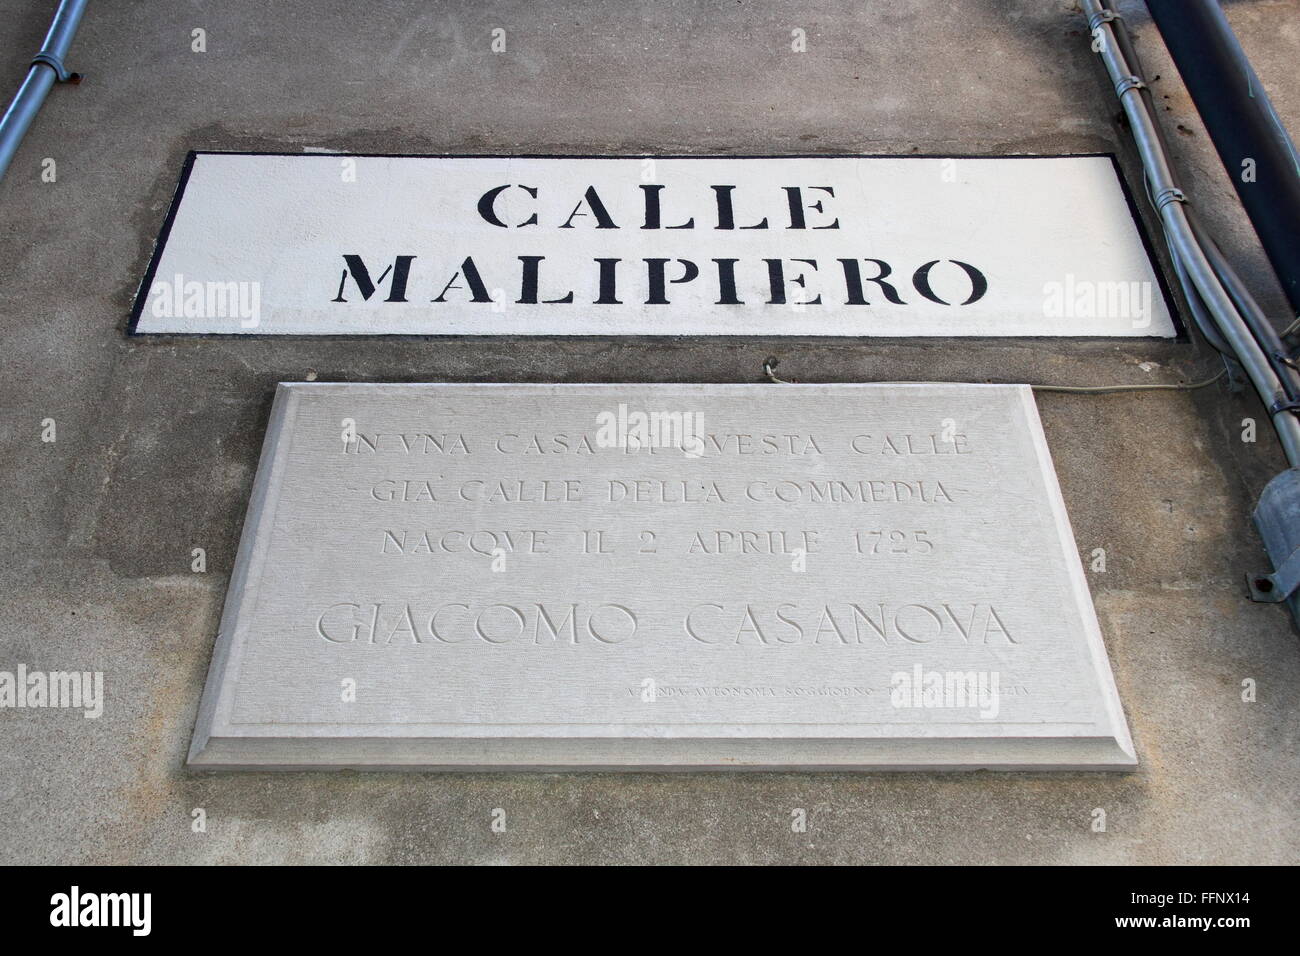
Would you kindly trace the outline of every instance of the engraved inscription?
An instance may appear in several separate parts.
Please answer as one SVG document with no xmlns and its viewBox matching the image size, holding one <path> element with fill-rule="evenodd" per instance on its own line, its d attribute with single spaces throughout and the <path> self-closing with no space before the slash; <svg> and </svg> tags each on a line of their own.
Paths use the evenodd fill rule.
<svg viewBox="0 0 1300 956">
<path fill-rule="evenodd" d="M 586 751 L 593 766 L 726 765 L 889 765 L 889 741 L 905 742 L 909 762 L 959 762 L 967 752 L 993 764 L 1129 765 L 1131 752 L 1078 560 L 1027 391 L 1004 386 L 296 386 L 281 387 L 228 604 L 195 751 L 218 765 L 242 756 L 293 766 L 335 738 L 356 765 L 468 766 L 490 752 L 509 765 L 581 764 Z M 1005 736 L 1020 741 L 1006 751 L 981 745 Z"/>
</svg>

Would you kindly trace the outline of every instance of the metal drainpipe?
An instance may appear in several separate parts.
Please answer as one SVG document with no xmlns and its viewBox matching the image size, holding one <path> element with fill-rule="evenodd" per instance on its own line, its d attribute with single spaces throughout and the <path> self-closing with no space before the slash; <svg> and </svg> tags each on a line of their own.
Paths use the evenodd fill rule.
<svg viewBox="0 0 1300 956">
<path fill-rule="evenodd" d="M 1147 0 L 1147 7 L 1209 133 L 1226 170 L 1295 313 L 1300 314 L 1300 237 L 1296 236 L 1300 218 L 1300 159 L 1270 100 L 1232 30 L 1217 0 Z"/>
<path fill-rule="evenodd" d="M 1241 318 L 1230 295 L 1219 280 L 1194 235 L 1183 206 L 1186 197 L 1175 185 L 1154 120 L 1145 108 L 1135 78 L 1129 73 L 1110 25 L 1109 16 L 1098 0 L 1082 0 L 1091 27 L 1102 30 L 1103 38 L 1099 52 L 1114 85 L 1126 115 L 1151 186 L 1152 195 L 1167 232 L 1172 249 L 1213 315 L 1224 338 L 1235 353 L 1270 414 L 1286 457 L 1293 467 L 1300 466 L 1300 421 L 1293 412 L 1283 409 L 1273 411 L 1279 401 L 1285 399 L 1285 390 L 1260 345 Z"/>
<path fill-rule="evenodd" d="M 0 179 L 3 177 L 23 138 L 55 82 L 78 82 L 81 75 L 67 72 L 63 62 L 89 0 L 63 0 L 53 20 L 40 51 L 33 60 L 28 74 L 0 123 Z"/>
</svg>

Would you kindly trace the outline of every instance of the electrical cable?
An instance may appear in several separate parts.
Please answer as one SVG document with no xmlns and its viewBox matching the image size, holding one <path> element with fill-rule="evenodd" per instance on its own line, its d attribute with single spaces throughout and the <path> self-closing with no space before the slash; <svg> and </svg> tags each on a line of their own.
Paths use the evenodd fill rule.
<svg viewBox="0 0 1300 956">
<path fill-rule="evenodd" d="M 1094 41 L 1094 51 L 1100 55 L 1119 99 L 1142 162 L 1148 189 L 1167 235 L 1172 257 L 1179 260 L 1180 271 L 1197 292 L 1226 344 L 1265 405 L 1290 464 L 1300 466 L 1300 422 L 1295 413 L 1300 404 L 1291 396 L 1296 384 L 1286 355 L 1266 346 L 1270 334 L 1242 315 L 1239 300 L 1229 290 L 1233 280 L 1221 278 L 1223 260 L 1212 261 L 1201 245 L 1188 219 L 1185 194 L 1176 184 L 1162 130 L 1154 117 L 1150 92 L 1124 53 L 1134 56 L 1123 22 L 1107 0 L 1081 0 Z"/>
<path fill-rule="evenodd" d="M 1227 373 L 1226 367 L 1212 377 L 1201 381 L 1186 383 L 1085 386 L 1077 386 L 1025 383 L 1009 383 L 1013 384 L 1028 384 L 1034 391 L 1077 394 L 1103 394 L 1150 391 L 1189 391 L 1207 387 L 1221 380 Z M 763 361 L 763 370 L 768 379 L 775 384 L 794 385 L 798 383 L 775 376 L 774 368 L 781 363 L 776 357 L 769 357 Z M 894 385 L 943 384 L 932 382 L 886 380 L 867 384 Z"/>
<path fill-rule="evenodd" d="M 1185 214 L 1192 233 L 1220 282 L 1256 340 L 1277 377 L 1287 401 L 1300 403 L 1300 373 L 1292 363 L 1289 350 L 1274 327 L 1222 252 L 1200 222 L 1194 210 L 1187 208 Z M 1171 155 L 1164 129 L 1153 120 L 1157 112 L 1155 99 L 1145 81 L 1145 74 L 1123 17 L 1116 9 L 1112 0 L 1098 0 L 1099 7 L 1110 15 L 1106 20 L 1127 70 L 1141 85 L 1136 88 L 1152 119 L 1154 136 L 1165 156 Z M 1199 330 L 1216 349 L 1223 351 L 1226 344 L 1221 336 L 1209 334 L 1206 318 L 1213 319 L 1191 281 L 1165 226 L 1166 247 L 1170 250 L 1174 267 Z M 1166 178 L 1171 188 L 1180 189 L 1181 183 L 1170 162 L 1166 170 Z M 1149 201 L 1156 206 L 1151 190 L 1150 172 L 1144 168 L 1143 184 Z"/>
</svg>

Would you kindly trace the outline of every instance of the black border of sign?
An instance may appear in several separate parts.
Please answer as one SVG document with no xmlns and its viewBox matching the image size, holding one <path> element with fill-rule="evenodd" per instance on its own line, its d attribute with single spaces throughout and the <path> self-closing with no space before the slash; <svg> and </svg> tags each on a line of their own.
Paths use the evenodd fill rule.
<svg viewBox="0 0 1300 956">
<path fill-rule="evenodd" d="M 1088 341 L 1111 342 L 1149 341 L 1186 343 L 1190 341 L 1167 276 L 1115 152 L 1004 154 L 867 154 L 845 153 L 736 154 L 653 154 L 419 153 L 370 153 L 233 150 L 189 150 L 181 174 L 144 275 L 137 290 L 126 332 L 129 337 L 148 338 L 311 339 L 324 341 L 362 339 L 420 340 L 429 339 L 475 340 L 658 339 L 762 340 L 773 339 L 845 341 L 870 340 L 896 341 L 956 339 L 985 342 L 1050 341 Z M 1109 158 L 1174 326 L 1175 336 L 1094 336 L 1066 335 L 1006 336 L 963 336 L 805 335 L 775 332 L 733 333 L 658 333 L 654 332 L 555 334 L 432 332 L 406 333 L 378 332 L 338 333 L 140 332 L 136 329 L 198 155 L 278 156 L 316 158 L 511 159 L 667 159 L 975 159 L 998 160 L 1032 159 Z"/>
</svg>

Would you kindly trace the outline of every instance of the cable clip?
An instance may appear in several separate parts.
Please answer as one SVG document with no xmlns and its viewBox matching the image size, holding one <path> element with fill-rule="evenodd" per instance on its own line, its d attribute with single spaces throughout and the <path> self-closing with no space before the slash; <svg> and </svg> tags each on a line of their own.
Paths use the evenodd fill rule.
<svg viewBox="0 0 1300 956">
<path fill-rule="evenodd" d="M 1270 416 L 1274 416 L 1284 411 L 1295 411 L 1300 410 L 1300 399 L 1277 398 L 1269 407 L 1269 412 Z"/>
<path fill-rule="evenodd" d="M 793 382 L 782 379 L 776 376 L 774 372 L 775 367 L 780 364 L 780 360 L 776 356 L 772 356 L 765 359 L 763 363 L 763 370 L 769 380 L 774 383 L 779 384 L 794 384 Z"/>
<path fill-rule="evenodd" d="M 1118 12 L 1110 10 L 1102 10 L 1088 19 L 1091 32 L 1095 32 L 1102 24 L 1124 19 Z"/>
<path fill-rule="evenodd" d="M 44 65 L 52 69 L 55 73 L 57 82 L 79 84 L 82 78 L 82 74 L 68 71 L 59 57 L 43 50 L 31 60 L 31 66 Z"/>
<path fill-rule="evenodd" d="M 1172 202 L 1186 203 L 1187 199 L 1186 195 L 1181 189 L 1170 187 L 1159 191 L 1154 198 L 1154 204 L 1159 212 L 1167 205 Z"/>
<path fill-rule="evenodd" d="M 1137 89 L 1138 90 L 1146 88 L 1146 84 L 1139 76 L 1133 75 L 1129 75 L 1116 82 L 1115 87 L 1117 96 L 1121 97 L 1128 91 Z"/>
</svg>

